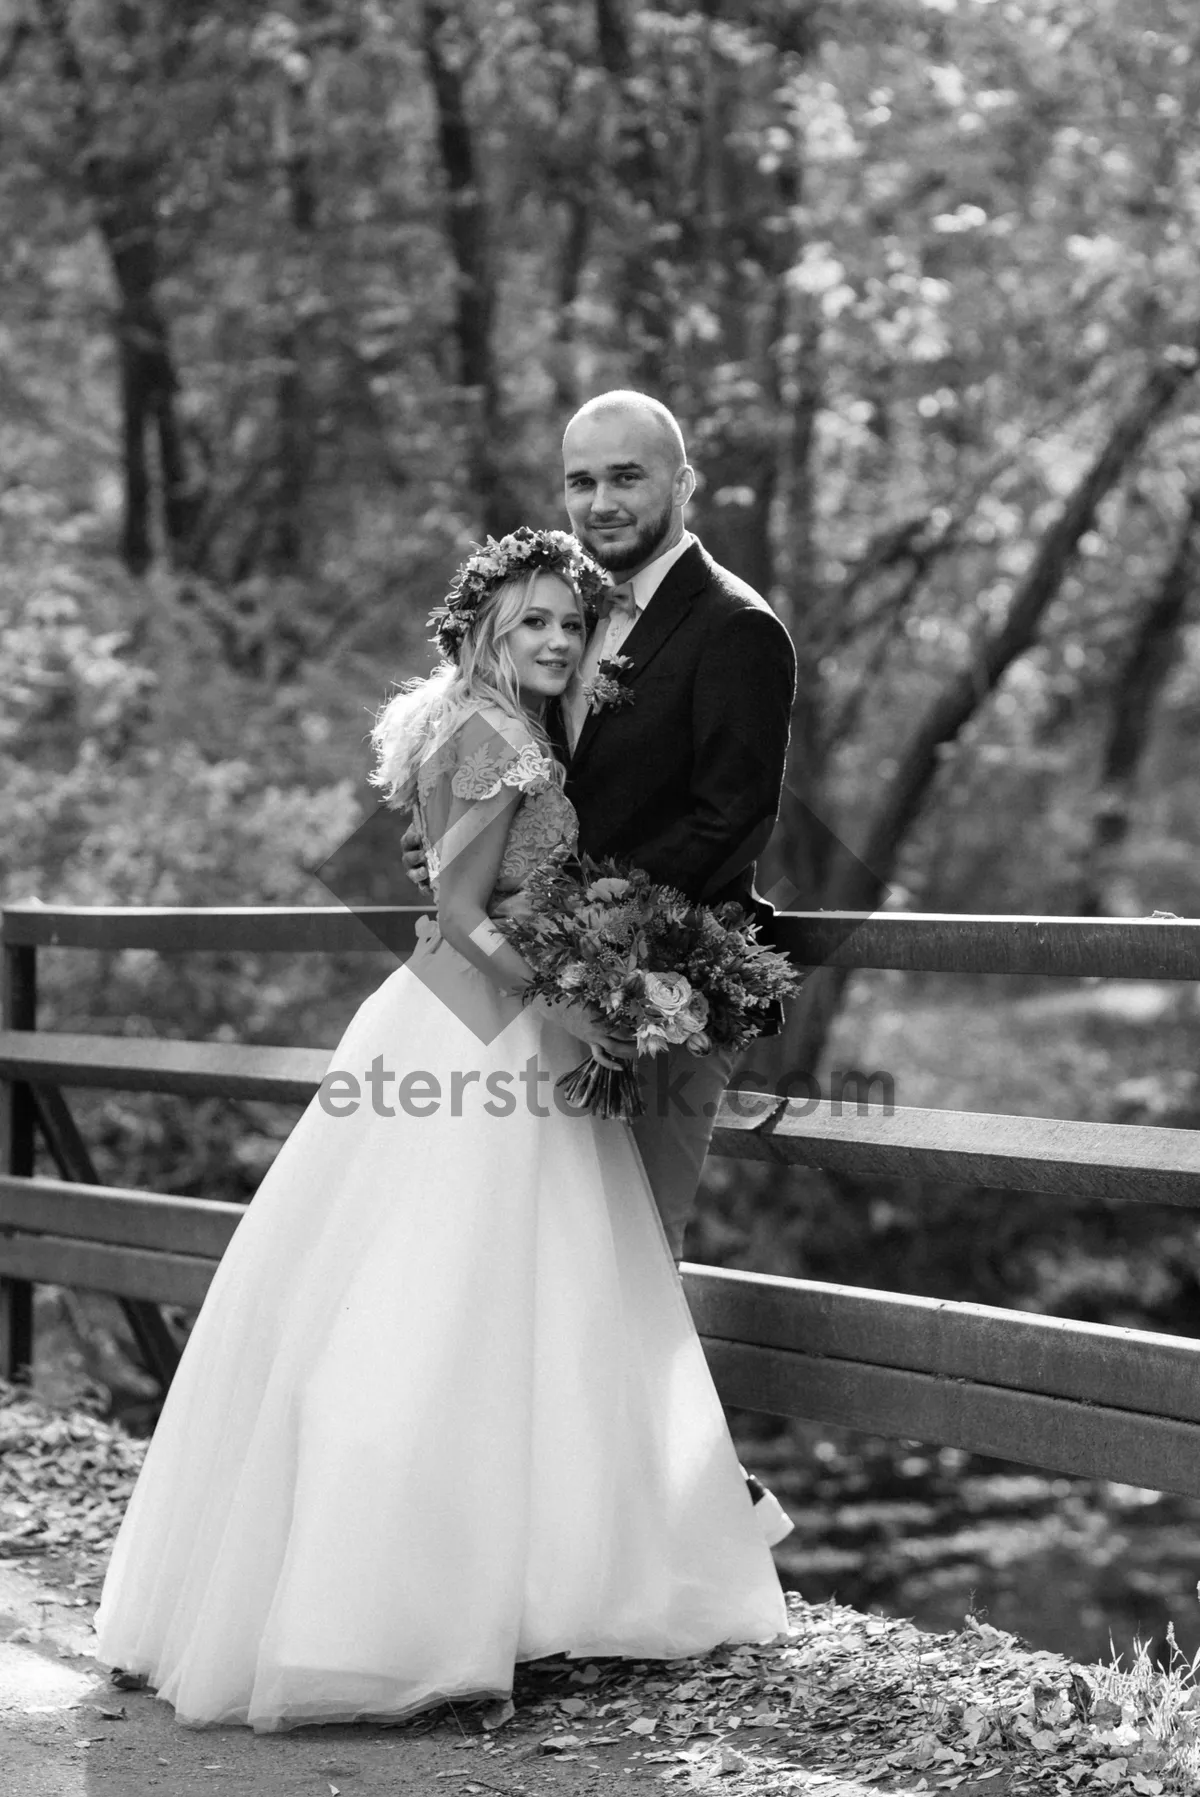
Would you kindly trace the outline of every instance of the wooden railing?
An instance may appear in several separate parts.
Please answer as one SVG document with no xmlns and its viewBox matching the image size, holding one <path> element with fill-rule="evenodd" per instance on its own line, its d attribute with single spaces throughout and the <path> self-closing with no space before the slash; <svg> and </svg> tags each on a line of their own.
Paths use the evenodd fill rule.
<svg viewBox="0 0 1200 1797">
<path fill-rule="evenodd" d="M 166 1383 L 179 1353 L 159 1305 L 198 1306 L 243 1208 L 239 1204 L 101 1187 L 62 1090 L 79 1086 L 306 1101 L 317 1091 L 331 1058 L 328 1051 L 38 1032 L 36 1024 L 37 951 L 49 949 L 335 952 L 411 948 L 418 908 L 268 910 L 56 908 L 28 905 L 3 912 L 3 1006 L 0 1044 L 0 1287 L 4 1311 L 0 1371 L 19 1375 L 32 1356 L 32 1282 L 98 1288 L 121 1299 L 147 1365 Z M 726 1403 L 979 1452 L 1027 1464 L 1200 1496 L 1200 1341 L 843 1286 L 684 1266 L 685 1289 Z M 740 1159 L 818 1166 L 882 1181 L 915 1176 L 1000 1189 L 1200 1208 L 1200 1131 L 845 1103 L 730 1090 L 718 1115 L 712 1152 Z M 793 912 L 776 919 L 776 939 L 801 963 L 946 972 L 1189 980 L 1200 977 L 1200 922 Z M 34 1178 L 35 1132 L 40 1131 L 60 1176 Z"/>
</svg>

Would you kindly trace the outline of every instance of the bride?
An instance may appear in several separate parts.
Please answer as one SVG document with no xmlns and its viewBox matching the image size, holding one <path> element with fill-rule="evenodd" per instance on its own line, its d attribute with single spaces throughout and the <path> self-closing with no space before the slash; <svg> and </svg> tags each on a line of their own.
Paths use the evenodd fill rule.
<svg viewBox="0 0 1200 1797">
<path fill-rule="evenodd" d="M 99 1659 L 145 1677 L 185 1724 L 243 1723 L 262 1733 L 305 1723 L 401 1718 L 445 1700 L 508 1696 L 516 1662 L 552 1655 L 669 1658 L 703 1653 L 721 1642 L 766 1641 L 787 1628 L 780 1589 L 629 1127 L 568 1108 L 553 1085 L 590 1044 L 601 1059 L 631 1052 L 586 1008 L 521 1001 L 530 968 L 494 925 L 538 864 L 575 844 L 575 824 L 546 720 L 576 671 L 601 573 L 565 532 L 521 530 L 467 560 L 436 619 L 444 665 L 388 702 L 374 728 L 375 782 L 395 804 L 414 804 L 438 905 L 411 958 L 360 1006 L 335 1051 L 327 1079 L 283 1146 L 234 1235 L 192 1331 L 116 1541 L 96 1621 Z"/>
</svg>

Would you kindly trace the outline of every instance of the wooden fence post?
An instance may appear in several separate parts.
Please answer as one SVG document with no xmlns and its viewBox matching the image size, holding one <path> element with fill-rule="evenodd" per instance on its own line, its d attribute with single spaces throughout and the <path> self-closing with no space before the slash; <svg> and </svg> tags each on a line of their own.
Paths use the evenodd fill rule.
<svg viewBox="0 0 1200 1797">
<path fill-rule="evenodd" d="M 33 1355 L 33 1285 L 26 1280 L 0 1279 L 0 1375 L 14 1382 L 29 1382 Z M 0 1162 L 10 1174 L 26 1178 L 34 1173 L 35 1139 L 35 1106 L 31 1089 L 24 1081 L 0 1079 Z M 36 947 L 4 943 L 0 977 L 0 1027 L 31 1030 L 36 1028 Z"/>
</svg>

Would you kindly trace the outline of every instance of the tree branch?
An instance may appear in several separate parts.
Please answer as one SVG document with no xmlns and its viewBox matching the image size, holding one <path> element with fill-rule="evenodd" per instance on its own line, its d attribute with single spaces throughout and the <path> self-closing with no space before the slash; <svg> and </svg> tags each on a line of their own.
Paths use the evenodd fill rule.
<svg viewBox="0 0 1200 1797">
<path fill-rule="evenodd" d="M 1168 354 L 1152 370 L 1133 401 L 1117 421 L 1099 455 L 1077 485 L 1046 534 L 1002 625 L 931 701 L 900 756 L 898 769 L 870 826 L 860 857 L 844 849 L 835 859 L 825 903 L 833 908 L 869 909 L 874 906 L 893 868 L 899 846 L 920 812 L 938 771 L 940 746 L 955 740 L 1012 663 L 1033 644 L 1043 615 L 1060 590 L 1081 537 L 1092 527 L 1097 509 L 1200 365 L 1200 328 L 1191 343 Z"/>
<path fill-rule="evenodd" d="M 1103 879 L 1115 853 L 1129 836 L 1138 771 L 1150 738 L 1156 706 L 1177 655 L 1186 608 L 1200 576 L 1200 490 L 1193 489 L 1172 556 L 1159 585 L 1143 610 L 1113 689 L 1111 718 L 1103 756 L 1100 787 L 1090 843 L 1084 856 L 1076 909 L 1079 915 L 1100 915 L 1104 909 Z"/>
</svg>

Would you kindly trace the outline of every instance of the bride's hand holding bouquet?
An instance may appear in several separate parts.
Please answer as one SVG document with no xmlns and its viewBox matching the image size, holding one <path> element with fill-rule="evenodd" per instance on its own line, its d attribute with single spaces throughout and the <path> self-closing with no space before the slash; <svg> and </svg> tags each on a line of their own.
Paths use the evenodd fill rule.
<svg viewBox="0 0 1200 1797">
<path fill-rule="evenodd" d="M 529 1009 L 587 1044 L 595 1060 L 617 1071 L 623 1062 L 633 1060 L 638 1052 L 635 1044 L 627 1034 L 614 1031 L 607 1018 L 596 1008 L 562 991 L 544 990 L 536 981 L 524 994 Z M 503 925 L 516 920 L 527 921 L 536 915 L 525 887 L 493 903 L 489 910 L 490 917 L 512 944 L 514 937 Z"/>
<path fill-rule="evenodd" d="M 757 926 L 735 902 L 714 908 L 690 902 L 677 890 L 657 883 L 643 870 L 583 858 L 576 863 L 564 859 L 541 868 L 523 889 L 520 915 L 496 916 L 497 925 L 534 970 L 525 997 L 588 1041 L 592 1034 L 564 1021 L 571 1010 L 604 1021 L 603 1057 L 595 1052 L 556 1082 L 568 1100 L 602 1116 L 629 1120 L 645 1112 L 633 1057 L 681 1046 L 700 1056 L 716 1045 L 737 1049 L 759 1035 L 766 1007 L 798 990 L 802 980 L 786 957 L 757 942 Z"/>
</svg>

